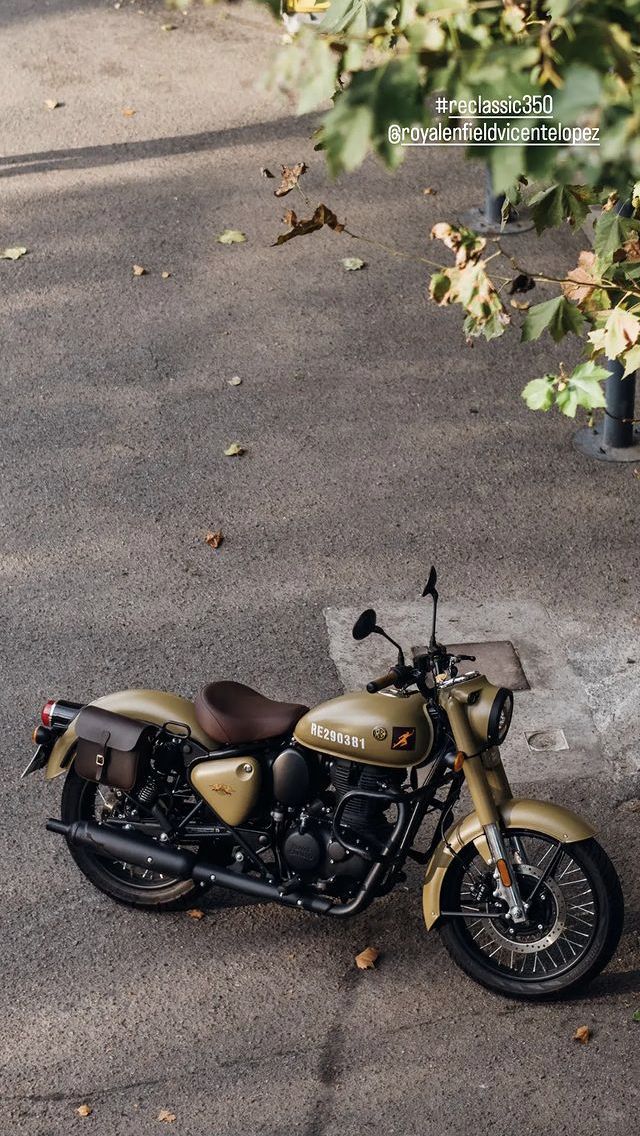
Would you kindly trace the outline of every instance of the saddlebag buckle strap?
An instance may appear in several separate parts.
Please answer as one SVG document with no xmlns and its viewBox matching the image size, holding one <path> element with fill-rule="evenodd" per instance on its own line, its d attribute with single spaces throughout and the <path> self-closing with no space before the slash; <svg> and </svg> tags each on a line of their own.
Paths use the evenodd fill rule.
<svg viewBox="0 0 640 1136">
<path fill-rule="evenodd" d="M 75 728 L 78 739 L 74 770 L 84 779 L 105 784 L 129 793 L 136 782 L 141 752 L 145 751 L 152 728 L 149 724 L 117 714 L 96 706 L 89 705 L 82 709 L 75 722 Z"/>
</svg>

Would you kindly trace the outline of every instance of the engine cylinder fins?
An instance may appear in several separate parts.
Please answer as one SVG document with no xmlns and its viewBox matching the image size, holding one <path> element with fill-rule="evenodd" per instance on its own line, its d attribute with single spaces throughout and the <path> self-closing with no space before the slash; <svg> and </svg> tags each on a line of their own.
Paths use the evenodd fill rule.
<svg viewBox="0 0 640 1136">
<path fill-rule="evenodd" d="M 335 760 L 331 763 L 330 779 L 335 789 L 337 805 L 348 792 L 360 789 L 365 791 L 382 792 L 389 790 L 399 790 L 406 776 L 405 769 L 386 769 L 382 772 L 374 767 L 347 761 Z M 389 831 L 390 824 L 385 815 L 386 804 L 363 796 L 364 797 L 355 797 L 348 801 L 341 815 L 341 823 L 365 834 L 384 839 Z"/>
</svg>

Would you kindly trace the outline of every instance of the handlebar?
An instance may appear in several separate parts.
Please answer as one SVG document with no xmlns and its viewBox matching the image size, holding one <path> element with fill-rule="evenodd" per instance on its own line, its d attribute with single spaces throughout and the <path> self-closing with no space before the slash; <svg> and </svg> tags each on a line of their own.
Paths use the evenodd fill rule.
<svg viewBox="0 0 640 1136">
<path fill-rule="evenodd" d="M 387 674 L 380 677 L 367 683 L 366 687 L 367 693 L 375 693 L 394 684 L 398 680 L 397 668 L 393 667 Z"/>
</svg>

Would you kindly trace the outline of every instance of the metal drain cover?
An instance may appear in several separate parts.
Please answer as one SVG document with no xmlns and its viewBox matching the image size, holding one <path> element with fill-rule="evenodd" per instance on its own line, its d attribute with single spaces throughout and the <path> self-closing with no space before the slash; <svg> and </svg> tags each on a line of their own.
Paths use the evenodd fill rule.
<svg viewBox="0 0 640 1136">
<path fill-rule="evenodd" d="M 545 729 L 529 733 L 525 733 L 525 739 L 530 750 L 534 752 L 558 752 L 564 750 L 568 750 L 569 746 L 565 735 L 562 729 L 557 728 L 555 729 Z"/>
<path fill-rule="evenodd" d="M 523 668 L 521 661 L 512 641 L 491 641 L 485 642 L 447 643 L 447 648 L 451 654 L 476 655 L 476 663 L 461 663 L 460 671 L 475 669 L 486 675 L 489 680 L 496 685 L 503 686 L 515 691 L 523 691 L 531 689 Z M 413 647 L 414 656 L 425 652 L 427 647 Z"/>
</svg>

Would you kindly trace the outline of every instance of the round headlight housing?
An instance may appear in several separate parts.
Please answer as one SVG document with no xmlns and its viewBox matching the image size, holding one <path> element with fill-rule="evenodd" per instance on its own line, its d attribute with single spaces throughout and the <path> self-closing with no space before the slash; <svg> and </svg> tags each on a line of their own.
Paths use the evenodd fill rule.
<svg viewBox="0 0 640 1136">
<path fill-rule="evenodd" d="M 497 746 L 502 745 L 506 738 L 511 724 L 514 700 L 512 691 L 506 688 L 499 688 L 492 704 L 489 716 L 488 729 L 488 741 L 490 746 Z"/>
</svg>

